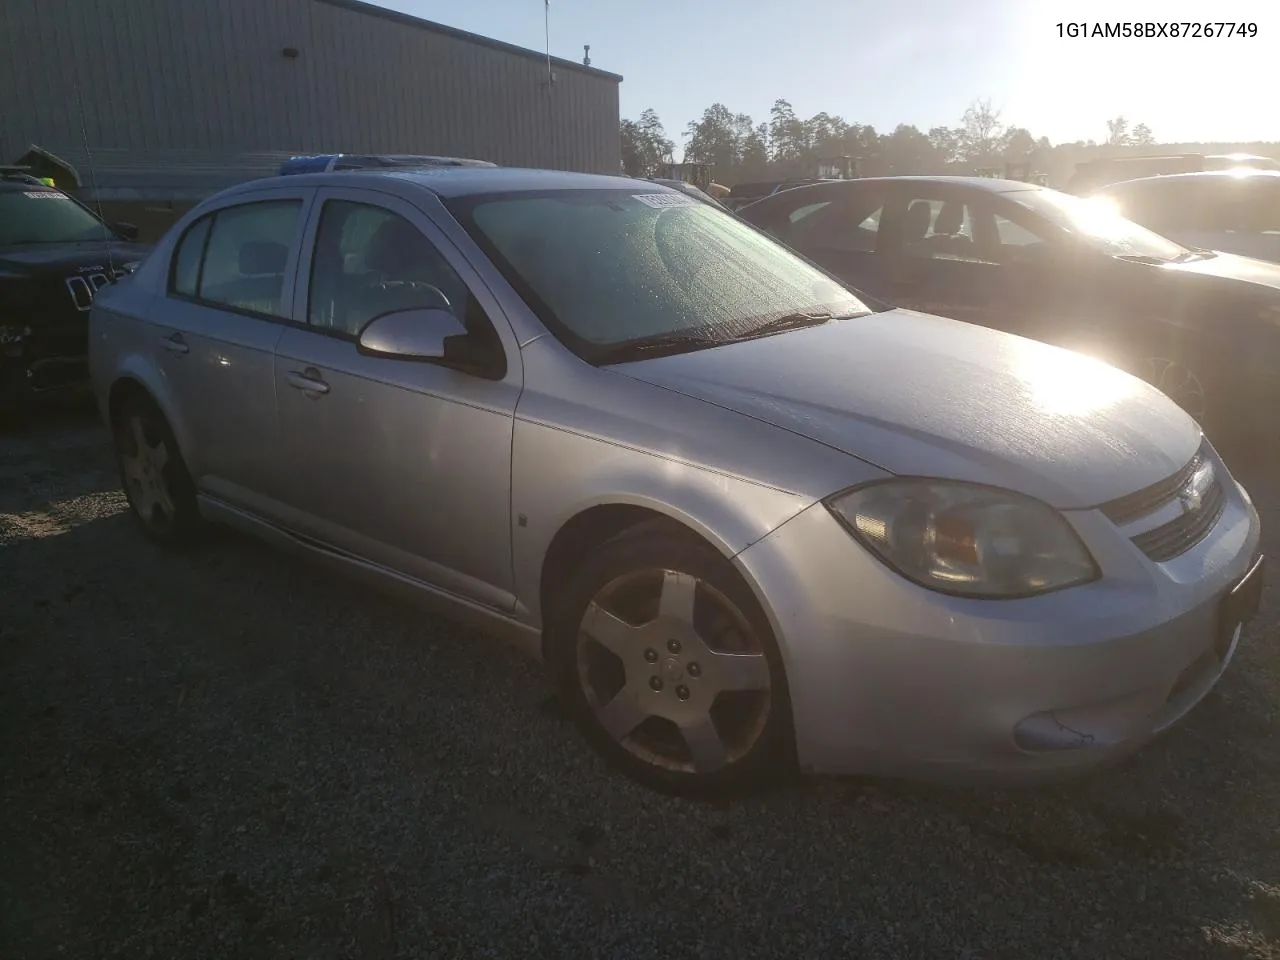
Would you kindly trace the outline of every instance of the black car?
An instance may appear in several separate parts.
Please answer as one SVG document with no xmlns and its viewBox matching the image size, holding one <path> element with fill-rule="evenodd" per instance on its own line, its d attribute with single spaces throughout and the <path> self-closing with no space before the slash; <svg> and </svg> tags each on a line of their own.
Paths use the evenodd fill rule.
<svg viewBox="0 0 1280 960">
<path fill-rule="evenodd" d="M 886 303 L 981 324 L 1094 355 L 1145 378 L 1181 404 L 1214 437 L 1245 424 L 1263 427 L 1277 394 L 1275 370 L 1280 351 L 1280 267 L 1252 259 L 1179 245 L 1115 214 L 1108 206 L 1028 183 L 996 179 L 949 177 L 897 177 L 833 182 L 794 188 L 745 207 L 738 214 L 854 287 Z"/>
<path fill-rule="evenodd" d="M 0 413 L 11 415 L 28 409 L 33 400 L 79 390 L 87 386 L 87 318 L 96 290 L 133 272 L 150 249 L 131 241 L 137 232 L 128 224 L 107 224 L 75 199 L 16 168 L 0 168 Z"/>
</svg>

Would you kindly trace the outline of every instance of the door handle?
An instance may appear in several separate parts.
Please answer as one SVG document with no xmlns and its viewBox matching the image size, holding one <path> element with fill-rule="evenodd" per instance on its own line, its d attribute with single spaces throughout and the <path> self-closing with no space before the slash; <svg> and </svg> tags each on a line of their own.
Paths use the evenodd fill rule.
<svg viewBox="0 0 1280 960">
<path fill-rule="evenodd" d="M 172 335 L 162 341 L 162 346 L 167 350 L 175 353 L 184 354 L 189 352 L 189 347 L 180 332 Z"/>
<path fill-rule="evenodd" d="M 321 379 L 319 371 L 312 367 L 308 367 L 305 371 L 290 371 L 287 375 L 287 380 L 290 386 L 308 393 L 318 395 L 326 394 L 329 390 L 329 385 Z"/>
</svg>

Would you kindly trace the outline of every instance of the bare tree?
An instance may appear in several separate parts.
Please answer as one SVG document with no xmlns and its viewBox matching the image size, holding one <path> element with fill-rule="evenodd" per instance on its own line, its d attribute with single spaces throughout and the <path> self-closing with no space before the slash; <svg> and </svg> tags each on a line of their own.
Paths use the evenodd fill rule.
<svg viewBox="0 0 1280 960">
<path fill-rule="evenodd" d="M 1000 141 L 1003 130 L 1000 111 L 993 108 L 990 99 L 974 101 L 965 112 L 962 118 L 962 129 L 960 135 L 961 147 L 966 160 L 973 161 L 988 160 L 999 151 Z"/>
<path fill-rule="evenodd" d="M 1130 136 L 1130 140 L 1133 144 L 1145 146 L 1151 145 L 1155 143 L 1155 138 L 1150 129 L 1145 123 L 1139 123 L 1134 127 Z"/>
<path fill-rule="evenodd" d="M 1107 121 L 1108 134 L 1107 145 L 1112 146 L 1125 146 L 1131 142 L 1129 131 L 1128 121 L 1122 115 Z"/>
</svg>

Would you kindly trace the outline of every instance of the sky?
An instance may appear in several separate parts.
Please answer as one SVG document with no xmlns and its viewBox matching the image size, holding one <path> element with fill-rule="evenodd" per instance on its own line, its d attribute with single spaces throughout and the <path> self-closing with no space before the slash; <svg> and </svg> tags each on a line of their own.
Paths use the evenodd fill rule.
<svg viewBox="0 0 1280 960">
<path fill-rule="evenodd" d="M 902 122 L 920 127 L 956 126 L 971 101 L 988 98 L 1004 120 L 1055 142 L 1106 138 L 1106 120 L 1122 114 L 1134 125 L 1145 122 L 1161 142 L 1280 140 L 1280 113 L 1270 107 L 1275 63 L 1280 57 L 1280 0 L 1068 0 L 633 0 L 520 0 L 376 0 L 380 5 L 529 48 L 545 51 L 544 13 L 549 9 L 551 54 L 580 62 L 588 42 L 593 66 L 622 75 L 621 116 L 634 118 L 651 106 L 680 150 L 686 126 L 715 101 L 762 122 L 776 98 L 788 99 L 803 118 L 822 111 L 887 132 Z M 1076 23 L 1131 21 L 1257 24 L 1256 36 L 1113 38 L 1060 36 L 1059 22 Z"/>
</svg>

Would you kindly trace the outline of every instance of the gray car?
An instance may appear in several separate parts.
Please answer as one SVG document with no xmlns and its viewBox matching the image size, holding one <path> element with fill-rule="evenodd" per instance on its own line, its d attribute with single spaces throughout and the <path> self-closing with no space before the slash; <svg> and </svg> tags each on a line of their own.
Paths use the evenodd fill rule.
<svg viewBox="0 0 1280 960">
<path fill-rule="evenodd" d="M 135 275 L 99 296 L 91 317 L 91 368 L 100 408 L 114 435 L 124 489 L 144 532 L 164 543 L 192 539 L 209 520 L 232 525 L 427 603 L 515 642 L 545 661 L 590 744 L 628 774 L 663 790 L 720 791 L 784 770 L 1024 781 L 1064 775 L 1125 754 L 1185 714 L 1219 679 L 1257 605 L 1261 579 L 1258 513 L 1192 419 L 1151 386 L 1100 362 L 1051 346 L 931 315 L 867 306 L 856 293 L 729 214 L 653 182 L 542 171 L 461 169 L 307 174 L 243 184 L 207 200 L 180 220 Z"/>
</svg>

